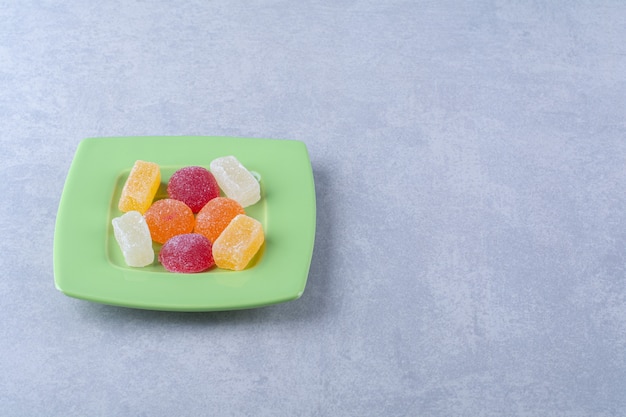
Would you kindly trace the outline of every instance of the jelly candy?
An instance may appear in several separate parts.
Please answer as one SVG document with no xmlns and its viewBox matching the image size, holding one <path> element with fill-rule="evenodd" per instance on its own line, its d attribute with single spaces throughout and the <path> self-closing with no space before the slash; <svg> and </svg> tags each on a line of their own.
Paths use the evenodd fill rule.
<svg viewBox="0 0 626 417">
<path fill-rule="evenodd" d="M 133 211 L 137 211 L 143 214 L 150 206 L 159 187 L 161 178 L 159 166 L 155 163 L 137 160 L 134 165 L 123 187 L 118 206 L 119 210 L 123 212 Z"/>
<path fill-rule="evenodd" d="M 194 230 L 195 233 L 199 233 L 205 236 L 213 243 L 235 216 L 239 214 L 245 214 L 243 207 L 235 200 L 225 197 L 218 197 L 209 201 L 196 216 L 196 220 Z"/>
<path fill-rule="evenodd" d="M 169 239 L 163 246 L 159 254 L 159 260 L 168 271 L 182 273 L 194 273 L 201 272 L 210 268 L 215 265 L 212 254 L 212 246 L 210 241 L 205 237 L 199 234 L 192 233 L 177 235 Z"/>
<path fill-rule="evenodd" d="M 251 173 L 233 156 L 225 156 L 213 160 L 210 164 L 210 169 L 217 181 L 220 187 L 224 192 L 226 196 L 237 201 L 244 207 L 254 204 L 260 200 L 260 188 L 259 183 Z"/>
<path fill-rule="evenodd" d="M 172 199 L 162 199 L 154 202 L 144 215 L 147 224 L 152 238 L 155 242 L 164 243 L 173 236 L 192 232 L 194 225 L 194 217 L 190 208 L 184 203 L 180 201 Z"/>
<path fill-rule="evenodd" d="M 193 213 L 198 213 L 207 202 L 214 198 L 219 196 L 219 186 L 213 174 L 203 167 L 195 166 L 189 166 L 178 170 L 172 175 L 168 183 L 167 191 L 170 198 L 182 201 L 190 207 Z"/>
<path fill-rule="evenodd" d="M 225 156 L 212 161 L 210 165 L 211 171 L 199 166 L 190 166 L 176 170 L 167 184 L 167 198 L 154 201 L 161 179 L 160 169 L 157 164 L 139 160 L 135 162 L 123 187 L 118 206 L 125 214 L 112 220 L 115 237 L 129 266 L 134 267 L 146 266 L 154 262 L 153 241 L 162 244 L 158 259 L 167 271 L 181 273 L 192 273 L 204 271 L 216 265 L 222 268 L 236 271 L 245 269 L 264 243 L 264 231 L 261 223 L 245 214 L 244 208 L 259 201 L 261 196 L 259 182 L 234 156 Z M 220 198 L 220 187 L 226 196 Z"/>
<path fill-rule="evenodd" d="M 235 270 L 240 270 L 244 269 L 260 248 L 264 241 L 264 234 L 262 226 L 260 222 L 244 214 L 240 214 L 233 218 L 233 219 L 220 235 L 213 243 L 213 255 L 216 265 L 221 268 Z"/>
<path fill-rule="evenodd" d="M 154 253 L 149 229 L 143 216 L 137 211 L 130 211 L 121 216 L 112 219 L 112 223 L 115 237 L 122 252 L 128 266 L 135 267 L 142 267 L 151 264 L 154 260 Z"/>
</svg>

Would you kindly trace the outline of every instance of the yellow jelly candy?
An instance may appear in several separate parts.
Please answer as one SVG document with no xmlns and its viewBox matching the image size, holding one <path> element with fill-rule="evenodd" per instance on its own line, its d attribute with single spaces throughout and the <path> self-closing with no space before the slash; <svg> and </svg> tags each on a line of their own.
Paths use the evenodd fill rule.
<svg viewBox="0 0 626 417">
<path fill-rule="evenodd" d="M 239 214 L 233 218 L 229 224 L 214 242 L 212 248 L 214 260 L 216 264 L 219 268 L 234 270 L 243 270 L 258 251 L 264 241 L 264 234 L 262 226 L 260 222 L 244 214 Z"/>
<path fill-rule="evenodd" d="M 137 160 L 134 165 L 123 188 L 118 205 L 119 210 L 123 212 L 133 211 L 137 211 L 143 214 L 148 210 L 154 198 L 159 187 L 161 178 L 159 166 L 155 163 Z"/>
</svg>

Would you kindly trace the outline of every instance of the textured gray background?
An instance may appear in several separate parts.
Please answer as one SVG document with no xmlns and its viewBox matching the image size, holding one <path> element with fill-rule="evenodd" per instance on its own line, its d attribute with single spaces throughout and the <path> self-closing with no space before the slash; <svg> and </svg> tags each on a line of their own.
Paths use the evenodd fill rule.
<svg viewBox="0 0 626 417">
<path fill-rule="evenodd" d="M 0 301 L 0 414 L 10 416 L 164 415 L 301 416 L 351 415 L 366 416 L 626 416 L 626 24 L 626 3 L 619 1 L 532 1 L 525 2 L 377 1 L 192 1 L 97 1 L 48 1 L 0 2 Z M 307 288 L 301 300 L 256 310 L 194 314 L 154 312 L 110 307 L 68 298 L 53 288 L 52 247 L 55 217 L 65 178 L 79 140 L 86 137 L 187 134 L 297 139 L 307 143 L 314 170 L 318 203 L 316 244 Z"/>
</svg>

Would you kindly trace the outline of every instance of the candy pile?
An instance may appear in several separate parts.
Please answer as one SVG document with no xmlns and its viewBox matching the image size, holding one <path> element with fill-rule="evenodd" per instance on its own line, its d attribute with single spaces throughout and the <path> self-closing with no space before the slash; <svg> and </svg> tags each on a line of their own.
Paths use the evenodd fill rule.
<svg viewBox="0 0 626 417">
<path fill-rule="evenodd" d="M 168 197 L 153 202 L 161 181 L 160 168 L 154 162 L 136 161 L 122 190 L 118 207 L 125 214 L 112 220 L 114 234 L 127 264 L 132 267 L 143 267 L 153 263 L 155 256 L 152 245 L 153 241 L 162 244 L 157 260 L 170 272 L 185 273 L 202 272 L 216 265 L 220 268 L 235 270 L 243 270 L 256 254 L 264 242 L 264 232 L 260 222 L 246 215 L 244 208 L 260 201 L 260 186 L 255 177 L 232 155 L 213 160 L 210 164 L 210 170 L 197 166 L 191 166 L 180 169 L 173 174 L 167 184 Z M 220 187 L 226 196 L 220 198 Z"/>
</svg>

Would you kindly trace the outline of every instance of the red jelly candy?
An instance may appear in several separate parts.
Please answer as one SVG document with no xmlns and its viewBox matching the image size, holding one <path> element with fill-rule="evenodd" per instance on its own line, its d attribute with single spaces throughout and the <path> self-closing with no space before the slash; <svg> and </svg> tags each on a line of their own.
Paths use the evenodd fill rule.
<svg viewBox="0 0 626 417">
<path fill-rule="evenodd" d="M 219 186 L 213 174 L 205 168 L 197 166 L 190 166 L 178 170 L 172 175 L 168 183 L 167 191 L 170 198 L 178 200 L 183 202 L 191 208 L 193 213 L 199 212 L 206 203 L 212 199 L 219 196 Z"/>
<path fill-rule="evenodd" d="M 193 233 L 177 235 L 169 239 L 162 247 L 158 258 L 167 271 L 178 273 L 195 273 L 207 270 L 215 265 L 212 253 L 212 245 L 210 241 L 202 235 Z"/>
</svg>

